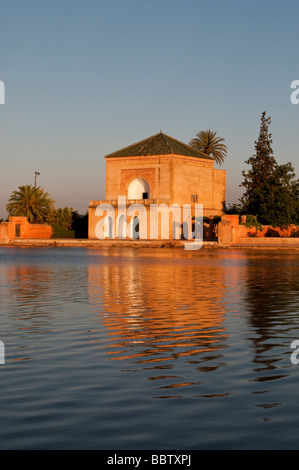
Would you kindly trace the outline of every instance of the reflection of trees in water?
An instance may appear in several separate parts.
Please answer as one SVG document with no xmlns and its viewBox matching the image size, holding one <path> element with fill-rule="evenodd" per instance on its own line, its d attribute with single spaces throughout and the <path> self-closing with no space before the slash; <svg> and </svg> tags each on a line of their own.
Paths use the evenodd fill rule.
<svg viewBox="0 0 299 470">
<path fill-rule="evenodd" d="M 224 318 L 223 306 L 219 304 L 222 299 L 224 286 L 223 281 L 224 274 L 220 266 L 212 267 L 205 258 L 194 260 L 183 258 L 172 259 L 170 256 L 164 259 L 156 255 L 155 259 L 146 258 L 132 259 L 125 264 L 108 262 L 101 266 L 91 265 L 89 271 L 90 301 L 96 307 L 95 312 L 103 321 L 113 341 L 109 352 L 111 359 L 129 359 L 133 362 L 142 364 L 173 360 L 184 356 L 188 358 L 193 357 L 199 362 L 203 354 L 212 360 L 219 357 L 226 334 L 223 324 Z"/>
<path fill-rule="evenodd" d="M 277 369 L 282 357 L 278 348 L 285 347 L 289 348 L 291 338 L 298 336 L 298 323 L 297 318 L 298 308 L 299 274 L 298 255 L 287 253 L 276 255 L 270 253 L 266 256 L 248 256 L 245 299 L 250 314 L 249 323 L 256 335 L 250 337 L 255 349 L 254 363 L 262 367 L 256 371 Z M 259 380 L 263 380 L 262 376 Z"/>
<path fill-rule="evenodd" d="M 77 265 L 67 261 L 65 265 L 60 263 L 58 258 L 55 264 L 48 263 L 30 264 L 31 260 L 25 264 L 11 265 L 5 266 L 1 273 L 3 298 L 1 304 L 1 314 L 5 311 L 5 320 L 8 324 L 7 341 L 16 346 L 7 349 L 13 351 L 12 361 L 24 361 L 45 353 L 49 358 L 57 350 L 64 347 L 64 333 L 68 334 L 69 328 L 76 328 L 72 322 L 84 315 L 88 304 L 87 273 L 86 265 Z"/>
<path fill-rule="evenodd" d="M 11 266 L 8 270 L 7 274 L 8 282 L 8 297 L 11 302 L 10 314 L 19 319 L 31 318 L 38 315 L 41 306 L 47 298 L 50 280 L 52 274 L 51 270 L 41 268 L 33 266 Z"/>
<path fill-rule="evenodd" d="M 59 318 L 55 319 L 64 310 L 68 311 L 69 305 L 77 302 L 86 303 L 88 300 L 88 296 L 86 280 L 86 267 L 80 269 L 77 273 L 73 267 L 63 267 L 59 268 L 48 266 L 47 267 L 28 265 L 21 266 L 10 266 L 6 271 L 7 283 L 5 299 L 7 304 L 6 307 L 8 315 L 16 322 L 15 326 L 27 333 L 31 333 L 32 331 L 42 333 L 44 327 L 57 326 L 57 320 L 59 323 Z M 84 282 L 80 282 L 84 278 Z"/>
<path fill-rule="evenodd" d="M 12 336 L 16 344 L 12 361 L 24 361 L 32 358 L 32 353 L 31 349 L 33 345 L 32 341 L 38 338 L 40 334 L 51 333 L 53 326 L 52 312 L 46 309 L 49 287 L 51 280 L 52 274 L 51 270 L 28 265 L 6 266 L 3 272 L 3 296 L 1 304 L 1 312 L 5 311 L 6 317 L 6 322 L 11 321 L 10 327 L 11 331 L 6 341 L 13 341 Z"/>
</svg>

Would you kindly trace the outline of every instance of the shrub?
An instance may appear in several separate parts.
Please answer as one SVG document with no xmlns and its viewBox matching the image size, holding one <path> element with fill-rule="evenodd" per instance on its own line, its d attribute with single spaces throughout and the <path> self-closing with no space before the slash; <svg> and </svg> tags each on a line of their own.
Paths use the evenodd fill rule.
<svg viewBox="0 0 299 470">
<path fill-rule="evenodd" d="M 257 220 L 256 216 L 252 215 L 246 215 L 246 222 L 242 224 L 242 223 L 240 224 L 247 226 L 245 227 L 251 228 L 255 227 L 258 232 L 258 230 L 262 231 L 263 229 L 263 227 L 261 223 Z"/>
<path fill-rule="evenodd" d="M 75 238 L 75 231 L 66 229 L 61 227 L 53 227 L 52 226 L 53 230 L 52 238 L 59 239 L 71 239 Z"/>
</svg>

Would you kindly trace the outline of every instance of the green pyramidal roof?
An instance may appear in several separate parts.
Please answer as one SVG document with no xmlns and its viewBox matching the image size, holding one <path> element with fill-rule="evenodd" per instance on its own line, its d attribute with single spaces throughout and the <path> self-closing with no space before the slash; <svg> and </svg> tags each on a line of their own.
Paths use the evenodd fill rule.
<svg viewBox="0 0 299 470">
<path fill-rule="evenodd" d="M 169 155 L 171 154 L 178 155 L 195 157 L 203 159 L 214 160 L 213 158 L 201 153 L 201 152 L 188 145 L 181 142 L 160 132 L 160 133 L 117 151 L 106 156 L 106 158 L 119 157 L 139 156 L 162 155 Z"/>
</svg>

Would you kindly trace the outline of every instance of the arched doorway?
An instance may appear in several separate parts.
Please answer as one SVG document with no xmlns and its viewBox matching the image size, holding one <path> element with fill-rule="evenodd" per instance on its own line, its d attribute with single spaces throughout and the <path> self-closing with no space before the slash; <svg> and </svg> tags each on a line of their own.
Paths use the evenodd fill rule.
<svg viewBox="0 0 299 470">
<path fill-rule="evenodd" d="M 135 216 L 133 220 L 133 234 L 132 238 L 135 240 L 140 238 L 140 232 L 139 217 Z"/>
<path fill-rule="evenodd" d="M 128 190 L 128 200 L 139 200 L 150 199 L 150 188 L 148 183 L 145 179 L 141 178 L 135 178 L 130 184 Z"/>
</svg>

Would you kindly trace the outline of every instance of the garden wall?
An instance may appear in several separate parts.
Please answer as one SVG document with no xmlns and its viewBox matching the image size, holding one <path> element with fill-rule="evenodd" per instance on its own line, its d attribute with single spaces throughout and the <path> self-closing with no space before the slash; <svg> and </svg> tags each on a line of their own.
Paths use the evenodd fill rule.
<svg viewBox="0 0 299 470">
<path fill-rule="evenodd" d="M 289 239 L 291 241 L 299 237 L 299 227 L 295 225 L 292 225 L 286 229 L 270 226 L 263 226 L 261 231 L 253 227 L 249 228 L 239 223 L 239 215 L 223 215 L 218 226 L 218 241 L 220 245 L 225 245 L 238 244 L 241 240 L 243 244 L 247 240 L 250 245 L 254 244 L 254 239 L 268 239 L 273 244 L 275 244 L 274 239 Z M 266 241 L 261 242 L 265 245 Z M 252 239 L 252 243 L 248 241 Z"/>
<path fill-rule="evenodd" d="M 0 223 L 0 241 L 7 241 L 17 239 L 50 239 L 52 234 L 52 229 L 49 225 L 43 224 L 31 224 L 28 222 L 26 217 L 10 217 L 8 222 Z"/>
</svg>

